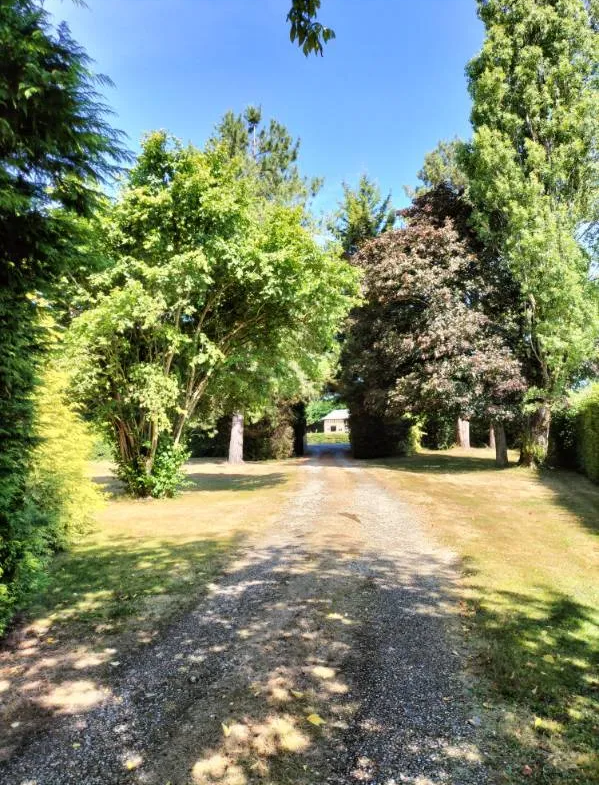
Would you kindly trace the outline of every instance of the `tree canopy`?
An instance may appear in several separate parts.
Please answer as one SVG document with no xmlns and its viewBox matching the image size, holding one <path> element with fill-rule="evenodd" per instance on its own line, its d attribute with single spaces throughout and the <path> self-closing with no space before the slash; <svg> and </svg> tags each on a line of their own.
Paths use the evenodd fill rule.
<svg viewBox="0 0 599 785">
<path fill-rule="evenodd" d="M 160 131 L 145 138 L 142 152 L 121 194 L 105 220 L 107 270 L 90 277 L 88 305 L 72 326 L 72 341 L 77 397 L 117 441 L 123 475 L 137 493 L 153 492 L 154 464 L 163 443 L 179 448 L 204 396 L 217 391 L 232 398 L 239 393 L 238 369 L 274 369 L 279 358 L 292 358 L 299 373 L 331 348 L 339 321 L 349 308 L 355 287 L 355 273 L 347 264 L 315 244 L 301 208 L 282 205 L 260 196 L 260 180 L 244 171 L 243 161 L 219 145 L 203 152 L 180 144 Z"/>
<path fill-rule="evenodd" d="M 243 159 L 245 172 L 256 177 L 259 183 L 261 195 L 271 200 L 286 203 L 303 203 L 318 192 L 322 183 L 318 178 L 309 179 L 301 176 L 297 164 L 301 140 L 293 138 L 285 126 L 276 120 L 271 118 L 267 126 L 262 126 L 262 111 L 260 107 L 248 106 L 243 114 L 237 114 L 228 110 L 217 125 L 209 144 L 213 146 L 223 146 L 230 157 L 238 156 Z"/>
<path fill-rule="evenodd" d="M 343 183 L 343 198 L 335 215 L 330 227 L 333 235 L 340 243 L 346 255 L 350 257 L 357 251 L 361 243 L 376 236 L 394 226 L 396 215 L 395 211 L 391 206 L 391 194 L 383 198 L 377 185 L 363 173 L 356 188 L 352 189 L 347 183 Z"/>
<path fill-rule="evenodd" d="M 440 410 L 468 417 L 478 415 L 493 419 L 506 419 L 513 415 L 523 384 L 518 363 L 511 350 L 505 328 L 492 320 L 486 310 L 495 295 L 465 237 L 460 237 L 450 218 L 440 221 L 431 220 L 429 207 L 417 204 L 405 213 L 407 224 L 404 228 L 386 233 L 364 245 L 354 259 L 364 272 L 364 306 L 354 314 L 344 349 L 344 378 L 347 397 L 360 400 L 371 413 L 402 415 L 406 413 L 421 414 Z"/>
<path fill-rule="evenodd" d="M 120 136 L 107 121 L 109 114 L 97 91 L 105 81 L 92 73 L 90 61 L 64 25 L 55 30 L 41 4 L 35 0 L 11 0 L 0 4 L 0 49 L 3 58 L 0 73 L 0 524 L 0 627 L 6 608 L 12 608 L 34 575 L 44 537 L 39 532 L 44 512 L 27 498 L 27 481 L 34 442 L 34 391 L 48 339 L 39 319 L 43 297 L 53 296 L 61 275 L 81 264 L 78 216 L 90 214 L 96 203 L 99 187 L 124 159 Z"/>
<path fill-rule="evenodd" d="M 525 460 L 532 461 L 535 450 L 541 460 L 546 449 L 549 407 L 579 376 L 587 361 L 596 354 L 599 319 L 597 282 L 590 275 L 593 262 L 590 245 L 584 239 L 598 213 L 599 177 L 596 154 L 599 125 L 599 101 L 597 67 L 599 44 L 587 4 L 580 0 L 516 0 L 508 4 L 495 0 L 479 1 L 479 14 L 487 30 L 482 50 L 468 65 L 474 134 L 466 162 L 469 179 L 469 197 L 475 206 L 474 221 L 482 241 L 507 262 L 520 288 L 521 306 L 526 318 L 526 372 L 530 385 L 531 408 L 539 413 L 540 423 Z"/>
</svg>

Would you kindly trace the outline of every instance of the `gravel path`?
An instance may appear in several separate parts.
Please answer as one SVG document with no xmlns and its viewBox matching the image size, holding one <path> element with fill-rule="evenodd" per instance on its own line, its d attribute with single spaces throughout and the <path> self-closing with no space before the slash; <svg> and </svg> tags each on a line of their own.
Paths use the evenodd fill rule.
<svg viewBox="0 0 599 785">
<path fill-rule="evenodd" d="M 301 467 L 302 484 L 266 537 L 253 543 L 194 610 L 174 622 L 161 639 L 120 659 L 109 694 L 100 705 L 80 715 L 64 716 L 0 768 L 1 785 L 43 785 L 145 783 L 149 785 L 219 785 L 350 783 L 430 785 L 484 783 L 488 780 L 476 747 L 477 724 L 461 674 L 462 653 L 456 636 L 450 594 L 456 575 L 453 556 L 432 544 L 410 510 L 378 484 L 373 472 L 339 454 L 323 450 Z"/>
</svg>

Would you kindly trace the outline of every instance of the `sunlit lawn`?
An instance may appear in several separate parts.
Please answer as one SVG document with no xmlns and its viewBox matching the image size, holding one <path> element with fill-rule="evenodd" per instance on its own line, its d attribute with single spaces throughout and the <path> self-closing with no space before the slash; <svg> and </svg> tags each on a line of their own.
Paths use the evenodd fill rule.
<svg viewBox="0 0 599 785">
<path fill-rule="evenodd" d="M 27 613 L 30 618 L 41 618 L 52 626 L 66 627 L 69 634 L 86 635 L 91 630 L 109 632 L 154 622 L 194 600 L 205 585 L 220 573 L 244 539 L 265 527 L 278 510 L 289 488 L 288 467 L 280 464 L 247 464 L 232 473 L 223 463 L 198 461 L 188 466 L 192 486 L 175 499 L 159 500 L 132 500 L 121 496 L 105 462 L 92 465 L 92 475 L 112 494 L 97 518 L 97 525 L 76 543 L 71 551 L 58 556 L 53 562 L 48 585 L 37 597 Z"/>
<path fill-rule="evenodd" d="M 439 538 L 463 558 L 464 576 L 460 592 L 465 601 L 463 626 L 477 644 L 473 668 L 484 677 L 484 699 L 491 724 L 495 722 L 495 734 L 489 736 L 499 782 L 515 783 L 599 783 L 599 676 L 598 672 L 599 616 L 599 488 L 577 474 L 549 470 L 539 474 L 515 467 L 496 471 L 491 450 L 451 451 L 443 452 L 426 451 L 410 458 L 385 462 L 386 469 L 377 469 L 377 475 L 421 511 L 421 516 Z"/>
<path fill-rule="evenodd" d="M 192 486 L 177 498 L 168 500 L 132 500 L 122 496 L 106 462 L 92 465 L 91 473 L 112 495 L 97 516 L 96 525 L 67 551 L 52 561 L 47 585 L 35 596 L 0 653 L 0 760 L 10 757 L 28 735 L 35 734 L 54 714 L 84 711 L 102 701 L 110 689 L 110 673 L 129 657 L 135 658 L 138 648 L 158 638 L 163 628 L 200 601 L 209 583 L 217 578 L 232 563 L 242 545 L 268 527 L 280 512 L 293 485 L 290 463 L 247 464 L 233 471 L 223 463 L 198 461 L 188 466 Z"/>
<path fill-rule="evenodd" d="M 332 433 L 307 433 L 306 438 L 308 445 L 329 444 L 349 444 L 349 433 L 334 432 Z"/>
</svg>

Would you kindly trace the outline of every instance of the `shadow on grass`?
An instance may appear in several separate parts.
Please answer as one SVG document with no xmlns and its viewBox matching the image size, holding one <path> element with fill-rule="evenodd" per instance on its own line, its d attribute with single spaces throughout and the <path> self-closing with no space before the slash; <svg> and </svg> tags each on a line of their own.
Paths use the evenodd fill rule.
<svg viewBox="0 0 599 785">
<path fill-rule="evenodd" d="M 476 735 L 456 681 L 459 661 L 445 635 L 452 612 L 445 601 L 456 589 L 449 565 L 423 553 L 401 553 L 401 569 L 393 559 L 374 554 L 351 554 L 335 549 L 312 550 L 290 545 L 253 551 L 249 559 L 221 580 L 201 606 L 172 620 L 171 624 L 135 650 L 104 649 L 92 636 L 87 642 L 100 658 L 87 662 L 79 650 L 61 663 L 69 685 L 85 680 L 93 686 L 72 717 L 48 719 L 46 733 L 31 732 L 23 749 L 12 748 L 12 760 L 0 765 L 0 779 L 10 785 L 44 772 L 49 752 L 59 771 L 75 773 L 88 785 L 105 782 L 107 773 L 120 782 L 193 782 L 199 785 L 252 785 L 266 780 L 280 785 L 405 781 L 487 782 L 476 746 Z M 528 717 L 529 733 L 512 733 L 502 714 L 493 743 L 498 749 L 496 774 L 507 783 L 588 785 L 596 781 L 597 689 L 592 611 L 557 593 L 531 595 L 502 592 L 480 603 L 468 621 L 476 644 L 475 667 L 483 679 L 490 703 Z M 109 617 L 120 603 L 136 602 L 165 592 L 182 564 L 211 572 L 207 564 L 222 557 L 222 545 L 211 541 L 172 547 L 163 545 L 130 553 L 125 540 L 115 549 L 90 549 L 68 571 L 56 574 L 56 610 L 63 608 L 59 593 L 80 585 Z M 38 699 L 35 686 L 49 651 L 31 651 L 31 640 L 15 654 L 29 664 L 20 690 L 53 713 L 67 711 Z M 111 596 L 100 594 L 107 583 L 113 587 Z M 105 703 L 107 684 L 115 697 Z M 84 717 L 85 745 L 79 742 Z M 13 715 L 23 722 L 23 707 Z M 315 727 L 308 717 L 326 723 Z M 82 570 L 90 573 L 84 586 Z"/>
<path fill-rule="evenodd" d="M 280 472 L 259 475 L 230 473 L 216 474 L 197 472 L 188 474 L 186 478 L 193 482 L 194 487 L 188 487 L 186 491 L 253 491 L 277 486 L 286 482 L 287 478 L 285 474 Z"/>
<path fill-rule="evenodd" d="M 499 725 L 499 759 L 506 761 L 502 781 L 521 784 L 523 772 L 530 783 L 578 783 L 588 785 L 599 782 L 599 751 L 597 745 L 599 725 L 599 633 L 596 609 L 585 607 L 563 594 L 546 590 L 533 595 L 503 591 L 486 598 L 479 586 L 482 598 L 469 622 L 476 637 L 478 653 L 475 659 L 475 668 L 485 681 L 489 701 L 496 702 L 498 698 L 516 713 L 521 722 L 512 723 L 504 718 Z"/>
<path fill-rule="evenodd" d="M 585 528 L 593 534 L 599 534 L 599 486 L 580 474 L 571 471 L 559 469 L 554 470 L 546 469 L 539 472 L 539 477 L 542 483 L 553 492 L 556 504 L 572 513 Z"/>
<path fill-rule="evenodd" d="M 30 601 L 26 616 L 0 644 L 0 714 L 0 760 L 11 754 L 28 734 L 46 726 L 54 715 L 84 713 L 105 700 L 105 685 L 110 682 L 112 671 L 128 657 L 133 659 L 142 647 L 159 637 L 164 626 L 200 600 L 207 584 L 221 573 L 238 551 L 242 538 L 201 539 L 181 544 L 154 541 L 150 545 L 132 537 L 120 537 L 109 544 L 81 546 L 72 552 L 59 555 L 53 560 L 46 587 Z"/>
<path fill-rule="evenodd" d="M 235 473 L 219 473 L 189 472 L 185 477 L 191 484 L 184 488 L 184 492 L 253 491 L 277 486 L 286 482 L 286 474 L 279 472 L 259 475 Z M 113 498 L 125 496 L 123 483 L 113 475 L 97 475 L 92 478 L 94 482 L 100 486 L 101 490 Z"/>
<path fill-rule="evenodd" d="M 419 453 L 406 457 L 370 460 L 362 462 L 366 465 L 383 467 L 389 469 L 415 473 L 448 474 L 468 473 L 475 471 L 499 471 L 495 464 L 494 456 L 489 452 L 479 455 L 458 455 L 451 453 L 440 452 L 438 453 Z"/>
</svg>

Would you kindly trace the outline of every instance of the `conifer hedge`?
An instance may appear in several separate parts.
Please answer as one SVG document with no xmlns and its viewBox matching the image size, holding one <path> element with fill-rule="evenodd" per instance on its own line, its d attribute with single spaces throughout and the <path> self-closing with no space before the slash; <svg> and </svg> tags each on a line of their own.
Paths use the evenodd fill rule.
<svg viewBox="0 0 599 785">
<path fill-rule="evenodd" d="M 552 427 L 552 459 L 555 464 L 580 471 L 595 483 L 599 483 L 599 384 L 598 382 L 572 397 L 569 406 L 556 415 Z"/>
</svg>

